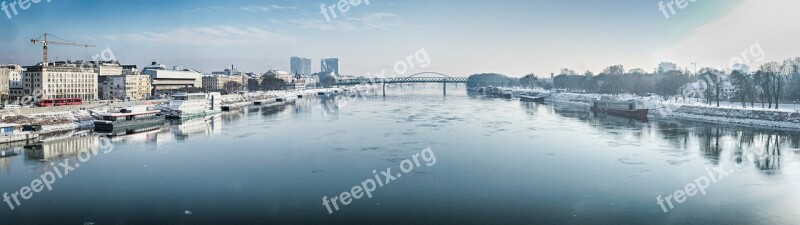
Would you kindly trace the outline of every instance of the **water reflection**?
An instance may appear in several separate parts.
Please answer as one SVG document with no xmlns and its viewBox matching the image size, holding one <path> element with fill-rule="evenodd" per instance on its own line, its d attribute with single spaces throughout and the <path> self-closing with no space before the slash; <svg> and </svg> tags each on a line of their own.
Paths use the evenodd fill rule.
<svg viewBox="0 0 800 225">
<path fill-rule="evenodd" d="M 221 131 L 222 119 L 221 115 L 214 115 L 216 116 L 211 116 L 199 118 L 188 120 L 174 120 L 170 121 L 169 133 L 170 131 L 178 141 L 184 141 L 191 136 L 208 136 L 213 135 L 220 134 Z"/>
<path fill-rule="evenodd" d="M 663 224 L 666 216 L 669 222 L 705 224 L 718 217 L 728 222 L 744 218 L 749 225 L 763 213 L 776 212 L 768 216 L 777 221 L 790 220 L 773 215 L 797 209 L 789 204 L 799 197 L 783 186 L 796 172 L 797 133 L 667 120 L 644 122 L 610 116 L 594 115 L 584 106 L 526 103 L 449 92 L 444 98 L 437 88 L 430 94 L 390 98 L 372 97 L 347 99 L 347 107 L 341 107 L 345 98 L 336 97 L 325 101 L 316 97 L 299 99 L 293 104 L 246 108 L 212 117 L 172 123 L 150 132 L 114 137 L 115 153 L 97 159 L 96 163 L 59 182 L 57 193 L 32 199 L 26 206 L 1 216 L 0 224 L 24 224 L 27 219 L 49 210 L 53 212 L 51 224 L 82 223 L 83 215 L 103 224 L 123 219 L 135 224 L 196 224 L 205 222 L 223 224 L 229 221 L 256 221 L 279 224 L 338 224 L 374 212 L 371 224 L 396 223 L 394 212 L 412 213 L 433 223 L 467 223 L 490 224 L 510 218 L 509 224 L 585 224 Z M 406 150 L 434 146 L 442 163 L 382 190 L 376 198 L 355 203 L 333 218 L 320 206 L 319 197 L 351 186 L 375 169 L 396 163 L 412 153 Z M 0 188 L 17 191 L 52 165 L 42 159 L 74 156 L 81 149 L 95 149 L 98 142 L 82 140 L 93 136 L 69 133 L 50 137 L 21 155 L 0 160 Z M 707 196 L 693 198 L 674 212 L 665 216 L 655 203 L 655 195 L 680 188 L 688 181 L 706 173 L 705 168 L 729 163 L 744 166 L 734 178 L 716 184 Z M 738 203 L 722 209 L 736 215 L 721 215 L 714 206 L 729 196 L 736 196 Z M 474 216 L 461 221 L 449 221 L 439 211 Z M 194 213 L 190 222 L 182 223 L 188 209 Z M 478 213 L 473 209 L 477 202 L 484 209 Z M 325 112 L 325 104 L 338 109 Z"/>
<path fill-rule="evenodd" d="M 13 162 L 12 158 L 21 153 L 24 152 L 24 146 L 30 143 L 22 141 L 24 142 L 20 142 L 6 143 L 0 144 L 0 152 L 4 152 L 4 156 L 0 158 L 0 174 L 4 173 L 9 171 Z"/>
<path fill-rule="evenodd" d="M 525 103 L 523 107 L 529 115 L 541 111 L 542 107 L 550 107 L 553 114 L 585 123 L 594 129 L 615 136 L 631 137 L 638 141 L 648 141 L 653 138 L 665 141 L 671 146 L 671 151 L 681 151 L 685 153 L 698 152 L 712 165 L 724 164 L 728 163 L 738 165 L 749 164 L 765 175 L 773 175 L 780 174 L 782 162 L 787 159 L 782 158 L 783 150 L 790 149 L 797 151 L 800 138 L 800 132 L 763 129 L 686 121 L 664 120 L 645 122 L 619 117 L 604 115 L 594 115 L 582 106 L 560 105 L 549 106 L 545 105 L 532 105 Z"/>
<path fill-rule="evenodd" d="M 48 161 L 59 158 L 66 158 L 78 156 L 78 153 L 82 151 L 95 150 L 99 144 L 99 140 L 98 136 L 92 135 L 81 135 L 67 138 L 62 138 L 44 141 L 31 145 L 25 146 L 25 153 L 26 159 L 31 160 Z"/>
</svg>

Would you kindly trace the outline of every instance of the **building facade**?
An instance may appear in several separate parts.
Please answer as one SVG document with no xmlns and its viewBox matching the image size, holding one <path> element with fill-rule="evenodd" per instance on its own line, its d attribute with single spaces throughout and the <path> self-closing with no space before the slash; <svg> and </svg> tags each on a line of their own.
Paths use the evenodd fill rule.
<svg viewBox="0 0 800 225">
<path fill-rule="evenodd" d="M 264 76 L 273 77 L 283 80 L 286 84 L 295 82 L 294 81 L 294 77 L 296 77 L 291 73 L 285 71 L 275 70 L 271 70 L 264 74 Z"/>
<path fill-rule="evenodd" d="M 208 91 L 213 90 L 225 90 L 226 86 L 229 82 L 233 82 L 239 85 L 243 84 L 242 83 L 242 76 L 237 76 L 217 75 L 210 75 L 202 77 L 203 88 Z M 232 91 L 231 89 L 226 91 Z"/>
<path fill-rule="evenodd" d="M 294 74 L 305 75 L 311 75 L 311 59 L 309 58 L 294 56 L 296 57 L 291 57 L 290 61 L 291 67 L 290 73 Z"/>
<path fill-rule="evenodd" d="M 86 64 L 95 70 L 99 77 L 110 76 L 115 76 L 122 75 L 124 68 L 119 62 L 115 61 L 90 61 Z"/>
<path fill-rule="evenodd" d="M 108 76 L 100 86 L 101 99 L 116 100 L 133 101 L 146 100 L 150 98 L 150 79 L 148 75 L 128 75 Z"/>
<path fill-rule="evenodd" d="M 337 58 L 327 58 L 321 60 L 321 68 L 320 72 L 329 73 L 333 73 L 338 76 L 339 74 L 340 76 L 339 63 L 339 59 Z"/>
<path fill-rule="evenodd" d="M 154 62 L 149 66 L 144 68 L 142 73 L 149 76 L 152 82 L 153 91 L 153 95 L 171 94 L 182 88 L 202 88 L 203 74 L 197 71 L 175 67 L 172 69 L 167 69 L 164 65 Z"/>
<path fill-rule="evenodd" d="M 97 100 L 99 91 L 98 84 L 98 74 L 91 68 L 83 67 L 78 64 L 68 63 L 56 63 L 51 66 L 43 66 L 39 65 L 35 66 L 25 67 L 22 77 L 23 93 L 24 96 L 33 96 L 41 94 L 43 99 L 74 98 L 79 98 L 85 101 L 93 100 Z"/>
<path fill-rule="evenodd" d="M 0 67 L 0 102 L 4 102 L 2 103 L 5 104 L 9 98 L 10 92 L 10 69 L 4 67 Z"/>
<path fill-rule="evenodd" d="M 671 71 L 678 70 L 677 65 L 673 63 L 669 62 L 663 62 L 659 64 L 659 68 L 658 71 L 659 73 L 663 73 Z"/>
<path fill-rule="evenodd" d="M 738 71 L 744 74 L 749 74 L 750 72 L 750 68 L 749 66 L 744 64 L 737 63 L 733 65 L 731 69 L 733 70 L 731 71 Z"/>
<path fill-rule="evenodd" d="M 98 76 L 98 97 L 102 100 L 108 100 L 111 98 L 106 98 L 106 93 L 103 93 L 102 84 L 106 82 L 106 79 L 109 79 L 110 77 L 114 77 L 123 75 L 123 66 L 119 62 L 115 61 L 77 61 L 76 64 L 78 64 L 82 67 L 92 68 Z"/>
<path fill-rule="evenodd" d="M 151 76 L 140 74 L 138 76 L 138 81 L 137 88 L 139 89 L 139 93 L 142 97 L 143 99 L 141 100 L 147 100 L 152 98 L 152 92 L 153 92 Z"/>
<path fill-rule="evenodd" d="M 7 65 L 1 67 L 9 70 L 9 87 L 8 100 L 13 102 L 21 100 L 23 96 L 23 91 L 22 74 L 24 70 L 22 66 L 16 65 Z"/>
</svg>

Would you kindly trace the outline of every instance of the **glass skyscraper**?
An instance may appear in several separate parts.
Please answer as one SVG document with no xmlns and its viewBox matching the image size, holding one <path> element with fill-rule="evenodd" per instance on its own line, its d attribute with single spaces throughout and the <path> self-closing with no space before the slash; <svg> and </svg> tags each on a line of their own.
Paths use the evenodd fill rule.
<svg viewBox="0 0 800 225">
<path fill-rule="evenodd" d="M 321 60 L 321 72 L 332 72 L 337 75 L 340 75 L 339 66 L 339 59 L 337 58 L 326 58 Z"/>
</svg>

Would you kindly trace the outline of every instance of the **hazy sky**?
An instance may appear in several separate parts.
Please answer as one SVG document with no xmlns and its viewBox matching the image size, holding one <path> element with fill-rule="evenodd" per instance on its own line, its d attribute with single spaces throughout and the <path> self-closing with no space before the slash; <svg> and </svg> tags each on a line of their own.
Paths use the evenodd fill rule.
<svg viewBox="0 0 800 225">
<path fill-rule="evenodd" d="M 91 49 L 57 46 L 51 47 L 51 60 L 85 59 L 109 47 L 123 64 L 145 65 L 154 60 L 164 64 L 193 68 L 206 72 L 221 70 L 234 64 L 243 71 L 263 72 L 269 69 L 289 70 L 289 57 L 297 55 L 312 58 L 314 70 L 319 70 L 319 58 L 338 56 L 342 73 L 360 75 L 385 70 L 391 74 L 396 63 L 424 48 L 430 59 L 429 67 L 419 68 L 420 61 L 410 60 L 417 68 L 409 72 L 432 71 L 458 76 L 484 72 L 497 72 L 517 77 L 532 72 L 545 77 L 565 66 L 581 72 L 588 69 L 597 72 L 611 64 L 623 64 L 628 69 L 640 67 L 651 72 L 660 61 L 672 61 L 690 69 L 694 60 L 701 66 L 727 67 L 732 58 L 756 43 L 763 47 L 767 61 L 800 56 L 800 35 L 798 31 L 800 0 L 744 0 L 726 1 L 698 0 L 681 9 L 677 7 L 668 20 L 659 8 L 659 0 L 506 0 L 502 1 L 398 0 L 373 0 L 351 8 L 345 14 L 334 8 L 339 17 L 328 21 L 320 11 L 320 4 L 333 5 L 339 1 L 192 0 L 188 1 L 141 0 L 133 1 L 111 0 L 53 0 L 49 3 L 43 0 L 9 19 L 0 10 L 0 63 L 32 64 L 41 61 L 41 46 L 32 45 L 29 40 L 47 32 L 72 41 L 97 45 Z"/>
</svg>

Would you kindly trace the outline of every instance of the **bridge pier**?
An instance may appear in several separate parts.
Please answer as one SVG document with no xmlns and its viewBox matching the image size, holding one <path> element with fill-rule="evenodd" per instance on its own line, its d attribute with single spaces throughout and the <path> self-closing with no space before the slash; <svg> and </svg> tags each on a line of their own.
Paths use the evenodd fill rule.
<svg viewBox="0 0 800 225">
<path fill-rule="evenodd" d="M 382 83 L 383 83 L 382 86 L 383 96 L 385 99 L 386 95 L 386 80 L 384 79 Z"/>
<path fill-rule="evenodd" d="M 443 94 L 445 97 L 447 93 L 446 89 L 447 87 L 447 83 L 445 82 L 443 82 Z"/>
</svg>

